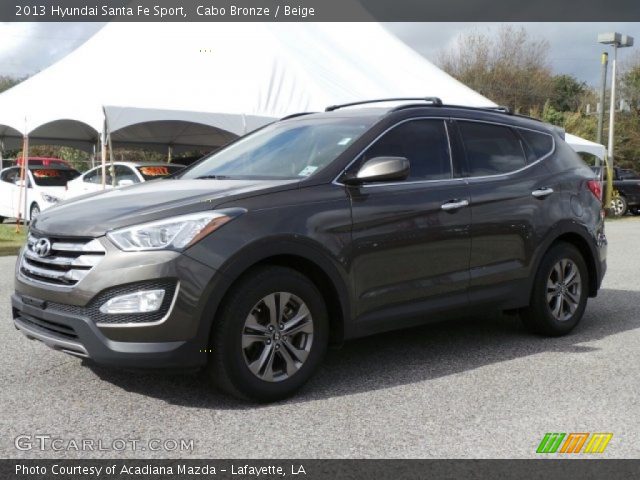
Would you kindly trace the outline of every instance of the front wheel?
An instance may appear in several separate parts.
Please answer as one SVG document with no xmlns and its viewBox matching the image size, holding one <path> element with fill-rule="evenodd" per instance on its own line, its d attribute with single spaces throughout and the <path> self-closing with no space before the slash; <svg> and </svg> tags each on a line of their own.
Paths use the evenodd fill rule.
<svg viewBox="0 0 640 480">
<path fill-rule="evenodd" d="M 582 317 L 587 304 L 589 280 L 587 268 L 583 256 L 573 245 L 566 243 L 558 243 L 549 250 L 543 259 L 536 275 L 529 307 L 521 310 L 521 317 L 524 324 L 528 329 L 536 333 L 551 336 L 560 336 L 568 333 L 578 324 Z"/>
<path fill-rule="evenodd" d="M 252 270 L 234 287 L 216 319 L 212 334 L 209 364 L 209 371 L 215 383 L 224 391 L 240 398 L 263 402 L 276 401 L 290 396 L 310 378 L 320 364 L 326 350 L 328 341 L 328 318 L 322 295 L 309 279 L 295 270 L 273 266 Z"/>
</svg>

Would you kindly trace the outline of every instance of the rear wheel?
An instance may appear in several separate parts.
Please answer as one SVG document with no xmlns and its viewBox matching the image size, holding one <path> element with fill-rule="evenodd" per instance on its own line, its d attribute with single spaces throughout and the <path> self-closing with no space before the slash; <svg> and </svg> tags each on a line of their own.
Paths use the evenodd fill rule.
<svg viewBox="0 0 640 480">
<path fill-rule="evenodd" d="M 528 329 L 536 333 L 552 336 L 559 336 L 569 333 L 580 321 L 584 313 L 588 296 L 588 271 L 582 254 L 572 245 L 567 243 L 558 243 L 549 250 L 543 259 L 535 278 L 530 305 L 521 311 L 521 317 L 523 322 Z"/>
<path fill-rule="evenodd" d="M 628 207 L 627 202 L 624 196 L 619 195 L 611 198 L 611 209 L 613 216 L 617 217 L 621 217 L 625 215 Z"/>
<path fill-rule="evenodd" d="M 309 279 L 295 270 L 276 266 L 261 268 L 250 272 L 234 287 L 224 305 L 212 332 L 209 371 L 215 383 L 224 391 L 238 397 L 263 402 L 280 400 L 289 396 L 301 387 L 313 374 L 323 358 L 328 342 L 328 318 L 322 295 Z"/>
</svg>

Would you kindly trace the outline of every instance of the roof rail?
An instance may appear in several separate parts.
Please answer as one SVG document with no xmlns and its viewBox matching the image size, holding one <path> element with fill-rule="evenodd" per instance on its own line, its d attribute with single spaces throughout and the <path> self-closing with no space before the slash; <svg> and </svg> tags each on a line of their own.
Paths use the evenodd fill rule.
<svg viewBox="0 0 640 480">
<path fill-rule="evenodd" d="M 440 106 L 443 104 L 441 99 L 437 97 L 401 97 L 397 98 L 391 98 L 377 99 L 347 103 L 344 104 L 328 106 L 324 111 L 329 112 L 342 108 L 353 106 L 363 105 L 373 103 L 393 102 L 398 101 L 423 101 L 432 103 L 435 106 Z"/>
<path fill-rule="evenodd" d="M 318 112 L 298 112 L 300 113 L 296 113 L 285 116 L 279 119 L 278 121 L 281 121 L 289 119 L 298 117 L 312 114 Z"/>
<path fill-rule="evenodd" d="M 447 104 L 438 105 L 440 106 L 454 108 L 458 109 L 479 110 L 486 110 L 499 112 L 511 115 L 515 114 L 509 108 L 505 106 L 501 106 L 491 107 L 490 106 L 484 107 L 478 107 L 459 105 Z M 394 108 L 390 111 L 397 111 L 405 109 L 414 108 L 418 108 L 424 105 L 420 104 L 406 104 Z"/>
</svg>

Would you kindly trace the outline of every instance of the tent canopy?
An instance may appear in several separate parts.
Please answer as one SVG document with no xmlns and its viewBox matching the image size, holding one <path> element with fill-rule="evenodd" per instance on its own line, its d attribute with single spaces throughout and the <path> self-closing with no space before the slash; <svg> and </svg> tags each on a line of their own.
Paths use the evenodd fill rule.
<svg viewBox="0 0 640 480">
<path fill-rule="evenodd" d="M 330 104 L 373 98 L 404 96 L 438 96 L 448 103 L 483 106 L 494 104 L 440 70 L 375 23 L 188 23 L 123 23 L 109 23 L 79 48 L 52 66 L 0 95 L 0 125 L 22 133 L 63 142 L 96 142 L 104 124 L 104 105 L 109 128 L 114 134 L 112 140 L 133 141 L 134 130 L 124 128 L 147 122 L 174 122 L 177 129 L 184 127 L 182 121 L 214 127 L 213 135 L 239 135 L 287 114 L 323 109 Z M 147 126 L 146 135 L 152 130 L 149 146 L 165 141 L 183 142 L 166 136 L 168 124 Z M 200 134 L 189 137 L 199 146 L 202 142 Z"/>
<path fill-rule="evenodd" d="M 605 159 L 606 152 L 606 148 L 602 145 L 568 133 L 565 136 L 565 140 L 576 152 L 581 153 L 587 153 L 593 155 L 597 157 L 601 160 Z"/>
<path fill-rule="evenodd" d="M 322 110 L 328 105 L 375 98 L 438 96 L 446 103 L 481 107 L 496 105 L 436 67 L 376 23 L 122 23 L 108 24 L 79 48 L 53 65 L 0 95 L 0 147 L 19 148 L 22 135 L 29 134 L 31 144 L 50 143 L 72 146 L 90 151 L 98 141 L 106 123 L 114 145 L 134 145 L 158 148 L 171 145 L 179 149 L 216 147 L 237 136 L 291 113 Z M 604 147 L 567 135 L 568 144 L 603 151 Z"/>
</svg>

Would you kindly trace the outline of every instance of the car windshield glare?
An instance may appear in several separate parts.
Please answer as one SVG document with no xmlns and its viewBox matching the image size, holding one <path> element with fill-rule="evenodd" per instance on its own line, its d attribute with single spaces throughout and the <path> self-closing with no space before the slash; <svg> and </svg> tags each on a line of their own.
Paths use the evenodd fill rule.
<svg viewBox="0 0 640 480">
<path fill-rule="evenodd" d="M 333 118 L 321 120 L 307 119 L 292 122 L 282 122 L 276 123 L 247 136 L 210 156 L 183 174 L 180 178 L 189 179 L 227 179 L 242 178 L 283 179 L 306 178 L 320 171 L 334 160 L 350 145 L 369 128 L 371 122 L 364 118 Z"/>
</svg>

